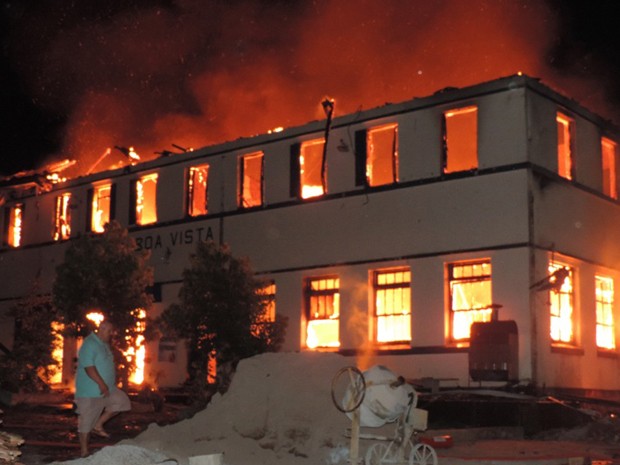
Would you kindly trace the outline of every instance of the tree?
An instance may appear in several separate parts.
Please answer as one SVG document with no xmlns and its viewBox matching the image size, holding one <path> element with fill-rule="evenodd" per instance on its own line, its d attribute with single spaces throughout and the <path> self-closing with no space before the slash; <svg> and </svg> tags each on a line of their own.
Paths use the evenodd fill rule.
<svg viewBox="0 0 620 465">
<path fill-rule="evenodd" d="M 204 392 L 209 357 L 214 353 L 218 367 L 235 367 L 239 360 L 264 352 L 277 351 L 283 342 L 287 320 L 279 315 L 274 322 L 266 322 L 264 317 L 268 302 L 263 291 L 265 283 L 256 277 L 247 260 L 234 258 L 227 245 L 218 246 L 213 241 L 199 242 L 195 253 L 190 258 L 190 267 L 183 271 L 183 283 L 179 293 L 179 303 L 171 305 L 163 311 L 159 321 L 165 330 L 170 330 L 187 341 L 188 349 L 188 372 L 190 384 Z M 218 369 L 218 388 L 225 391 L 232 373 Z"/>
<path fill-rule="evenodd" d="M 13 392 L 22 391 L 39 391 L 48 389 L 47 383 L 58 368 L 57 363 L 52 357 L 57 335 L 53 327 L 56 315 L 49 295 L 40 295 L 36 285 L 31 294 L 18 301 L 10 310 L 9 315 L 15 318 L 14 344 L 11 351 L 0 357 L 0 387 Z"/>
<path fill-rule="evenodd" d="M 53 287 L 53 302 L 65 327 L 71 334 L 84 335 L 91 325 L 85 317 L 90 311 L 99 311 L 114 324 L 119 334 L 126 336 L 114 339 L 114 347 L 118 352 L 125 353 L 141 331 L 138 327 L 140 308 L 148 312 L 152 303 L 152 297 L 146 291 L 153 281 L 153 269 L 148 265 L 149 251 L 137 251 L 135 242 L 118 222 L 113 221 L 106 225 L 103 233 L 96 235 L 85 235 L 72 242 L 66 252 L 64 262 L 56 268 L 57 275 Z M 117 357 L 124 384 L 126 382 L 130 368 L 122 357 Z"/>
</svg>

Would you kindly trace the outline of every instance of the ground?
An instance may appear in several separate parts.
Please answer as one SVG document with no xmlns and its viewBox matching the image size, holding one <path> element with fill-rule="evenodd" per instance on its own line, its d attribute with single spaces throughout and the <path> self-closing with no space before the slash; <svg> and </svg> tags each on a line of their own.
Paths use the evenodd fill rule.
<svg viewBox="0 0 620 465">
<path fill-rule="evenodd" d="M 18 434 L 27 441 L 19 448 L 22 453 L 20 460 L 24 465 L 41 465 L 56 461 L 64 461 L 79 457 L 79 447 L 76 429 L 77 419 L 70 396 L 60 403 L 22 403 L 11 406 L 0 406 L 4 413 L 0 417 L 3 421 L 0 430 Z M 172 423 L 182 418 L 187 407 L 182 403 L 164 403 L 157 412 L 152 403 L 133 402 L 133 410 L 122 414 L 107 423 L 106 428 L 111 435 L 109 439 L 96 437 L 91 440 L 92 450 L 95 451 L 124 439 L 133 438 L 143 431 L 152 423 L 163 425 Z"/>
</svg>

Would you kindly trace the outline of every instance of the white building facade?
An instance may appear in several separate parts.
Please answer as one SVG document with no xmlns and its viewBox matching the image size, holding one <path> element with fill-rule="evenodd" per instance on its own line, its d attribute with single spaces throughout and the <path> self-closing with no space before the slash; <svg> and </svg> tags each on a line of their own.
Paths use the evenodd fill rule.
<svg viewBox="0 0 620 465">
<path fill-rule="evenodd" d="M 229 244 L 234 256 L 247 256 L 257 274 L 272 284 L 267 291 L 275 295 L 275 311 L 289 318 L 284 351 L 337 351 L 351 357 L 351 364 L 381 363 L 410 379 L 432 378 L 463 386 L 513 379 L 540 387 L 609 396 L 620 390 L 618 308 L 615 291 L 620 284 L 620 206 L 617 199 L 617 132 L 611 125 L 569 99 L 526 76 L 514 76 L 462 89 L 446 89 L 431 96 L 334 118 L 327 129 L 326 120 L 168 156 L 119 169 L 75 178 L 41 191 L 6 185 L 3 190 L 3 244 L 0 254 L 0 343 L 11 349 L 14 325 L 7 311 L 37 283 L 41 292 L 50 292 L 56 271 L 72 238 L 101 230 L 101 225 L 113 218 L 128 228 L 140 248 L 149 249 L 155 273 L 154 316 L 177 299 L 183 273 L 198 242 L 209 238 Z M 178 386 L 185 380 L 183 342 L 167 338 L 147 344 L 145 381 L 160 387 Z M 472 361 L 472 323 L 492 321 L 494 312 L 514 329 L 489 338 Z M 482 369 L 488 376 L 472 377 L 472 368 Z M 489 366 L 475 366 L 480 357 L 488 359 Z"/>
</svg>

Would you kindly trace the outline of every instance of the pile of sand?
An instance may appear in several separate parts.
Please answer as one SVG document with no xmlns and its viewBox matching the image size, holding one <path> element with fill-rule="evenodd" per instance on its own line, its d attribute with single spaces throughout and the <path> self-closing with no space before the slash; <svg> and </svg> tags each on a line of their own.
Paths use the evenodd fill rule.
<svg viewBox="0 0 620 465">
<path fill-rule="evenodd" d="M 323 353 L 283 353 L 279 354 L 263 354 L 240 362 L 228 393 L 214 396 L 207 408 L 190 419 L 166 426 L 150 425 L 147 430 L 136 438 L 105 449 L 107 455 L 105 463 L 109 465 L 124 463 L 113 459 L 113 448 L 125 445 L 136 445 L 136 451 L 146 450 L 157 453 L 159 457 L 175 458 L 180 465 L 189 464 L 189 457 L 223 452 L 225 465 L 270 465 L 345 464 L 348 457 L 349 439 L 344 436 L 345 429 L 350 426 L 350 420 L 334 406 L 331 396 L 331 380 L 341 368 L 350 365 L 351 360 L 337 354 Z M 71 462 L 71 464 L 95 465 L 103 449 L 89 458 Z"/>
</svg>

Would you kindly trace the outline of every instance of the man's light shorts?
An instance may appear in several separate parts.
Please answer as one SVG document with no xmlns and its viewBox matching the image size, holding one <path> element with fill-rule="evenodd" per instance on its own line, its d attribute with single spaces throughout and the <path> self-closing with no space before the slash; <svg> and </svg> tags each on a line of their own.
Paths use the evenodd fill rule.
<svg viewBox="0 0 620 465">
<path fill-rule="evenodd" d="M 114 412 L 118 412 L 127 411 L 131 409 L 130 401 L 126 393 L 116 387 L 110 388 L 110 395 L 106 397 L 89 398 L 85 397 L 75 398 L 75 402 L 77 407 L 78 419 L 78 433 L 88 433 L 93 429 L 103 410 Z"/>
</svg>

